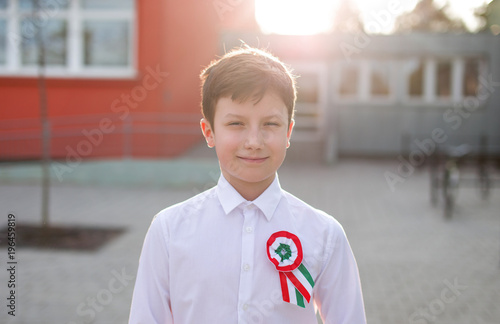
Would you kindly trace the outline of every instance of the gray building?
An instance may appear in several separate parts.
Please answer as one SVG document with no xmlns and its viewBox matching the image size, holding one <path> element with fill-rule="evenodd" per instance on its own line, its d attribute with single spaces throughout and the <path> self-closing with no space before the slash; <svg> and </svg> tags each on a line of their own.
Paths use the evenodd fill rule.
<svg viewBox="0 0 500 324">
<path fill-rule="evenodd" d="M 429 152 L 439 146 L 467 144 L 478 150 L 482 138 L 486 140 L 488 152 L 500 153 L 500 37 L 485 33 L 475 34 L 419 34 L 376 36 L 363 33 L 348 35 L 290 36 L 224 33 L 221 37 L 226 49 L 236 46 L 243 40 L 249 45 L 267 48 L 291 66 L 299 77 L 298 82 L 299 92 L 296 113 L 296 126 L 289 155 L 305 158 L 334 161 L 340 156 L 393 156 L 418 150 Z"/>
</svg>

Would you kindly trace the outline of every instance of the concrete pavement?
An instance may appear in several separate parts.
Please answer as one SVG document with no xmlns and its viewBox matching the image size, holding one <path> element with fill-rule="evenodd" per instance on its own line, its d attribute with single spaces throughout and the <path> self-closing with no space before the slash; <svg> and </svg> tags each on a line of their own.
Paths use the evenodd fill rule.
<svg viewBox="0 0 500 324">
<path fill-rule="evenodd" d="M 368 324 L 432 323 L 447 324 L 469 324 L 500 323 L 500 189 L 493 190 L 489 200 L 483 202 L 475 189 L 460 189 L 458 207 L 450 222 L 443 219 L 441 209 L 430 206 L 427 172 L 415 172 L 391 191 L 384 177 L 385 171 L 395 171 L 398 161 L 343 160 L 333 166 L 314 164 L 286 163 L 279 172 L 282 187 L 314 206 L 327 211 L 343 224 L 357 259 L 363 287 Z M 148 161 L 129 161 L 121 177 L 138 170 L 145 173 L 136 178 L 162 178 L 164 174 L 200 174 L 186 183 L 163 185 L 161 181 L 141 182 L 121 181 L 85 182 L 85 175 L 75 175 L 80 181 L 54 182 L 51 191 L 51 221 L 55 224 L 126 227 L 127 232 L 96 252 L 88 252 L 24 249 L 17 249 L 16 290 L 16 317 L 9 316 L 7 306 L 9 272 L 0 270 L 1 299 L 0 316 L 2 323 L 49 323 L 53 324 L 86 323 L 126 323 L 141 245 L 152 216 L 165 207 L 185 199 L 214 184 L 216 164 L 213 160 L 187 158 L 191 162 L 154 164 L 146 173 Z M 0 227 L 6 226 L 8 213 L 15 214 L 17 222 L 39 222 L 41 194 L 36 175 L 27 180 L 12 175 L 14 171 L 24 174 L 17 166 L 10 166 L 10 177 L 1 178 L 6 166 L 0 164 Z M 7 269 L 7 251 L 5 247 L 0 252 L 1 267 Z M 74 173 L 81 171 L 87 167 L 82 164 Z M 193 172 L 178 171 L 180 166 Z"/>
</svg>

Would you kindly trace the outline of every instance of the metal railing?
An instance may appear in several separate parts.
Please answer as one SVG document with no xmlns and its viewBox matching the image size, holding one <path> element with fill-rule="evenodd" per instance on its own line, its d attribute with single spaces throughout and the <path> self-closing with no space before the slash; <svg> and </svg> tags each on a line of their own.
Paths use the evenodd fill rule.
<svg viewBox="0 0 500 324">
<path fill-rule="evenodd" d="M 87 157 L 116 157 L 120 156 L 126 158 L 138 155 L 169 156 L 180 150 L 179 143 L 185 140 L 190 141 L 201 140 L 202 136 L 199 126 L 200 114 L 145 113 L 134 113 L 122 119 L 117 114 L 104 114 L 61 116 L 49 117 L 51 148 L 51 158 L 63 158 L 71 151 L 86 150 L 81 155 Z M 0 160 L 10 160 L 39 159 L 42 155 L 41 138 L 42 134 L 41 121 L 36 118 L 0 120 Z"/>
</svg>

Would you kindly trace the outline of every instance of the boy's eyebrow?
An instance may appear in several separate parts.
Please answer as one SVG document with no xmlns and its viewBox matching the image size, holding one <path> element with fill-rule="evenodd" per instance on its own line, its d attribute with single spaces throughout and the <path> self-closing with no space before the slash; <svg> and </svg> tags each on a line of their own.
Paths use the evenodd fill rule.
<svg viewBox="0 0 500 324">
<path fill-rule="evenodd" d="M 280 118 L 284 117 L 283 115 L 279 114 L 274 114 L 264 117 L 268 119 L 275 118 Z"/>
<path fill-rule="evenodd" d="M 224 118 L 244 118 L 244 116 L 232 113 L 229 113 L 225 115 Z"/>
<path fill-rule="evenodd" d="M 229 113 L 225 115 L 224 118 L 246 118 L 245 116 L 237 114 L 231 113 Z M 273 114 L 271 115 L 266 116 L 262 119 L 268 119 L 277 118 L 279 119 L 283 117 L 282 115 L 278 114 Z"/>
</svg>

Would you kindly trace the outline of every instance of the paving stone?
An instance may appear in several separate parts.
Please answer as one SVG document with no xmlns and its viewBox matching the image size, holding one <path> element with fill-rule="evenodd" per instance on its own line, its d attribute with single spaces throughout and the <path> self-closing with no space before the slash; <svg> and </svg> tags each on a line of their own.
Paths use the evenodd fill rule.
<svg viewBox="0 0 500 324">
<path fill-rule="evenodd" d="M 280 182 L 284 188 L 310 204 L 332 214 L 343 224 L 358 262 L 369 324 L 402 324 L 406 323 L 453 324 L 499 324 L 500 313 L 500 189 L 493 190 L 488 200 L 483 202 L 475 189 L 461 189 L 456 212 L 450 220 L 444 220 L 441 208 L 430 206 L 428 176 L 427 172 L 415 172 L 392 192 L 384 179 L 384 172 L 395 170 L 397 161 L 343 160 L 333 166 L 288 163 L 280 171 Z M 152 218 L 158 211 L 202 191 L 213 182 L 212 175 L 200 178 L 205 180 L 187 187 L 138 186 L 133 184 L 114 186 L 106 178 L 106 185 L 74 183 L 55 183 L 51 189 L 51 220 L 54 224 L 126 227 L 126 233 L 95 252 L 85 252 L 25 249 L 18 250 L 18 312 L 15 318 L 6 315 L 6 307 L 0 308 L 2 323 L 21 324 L 126 323 L 133 289 L 133 279 L 118 293 L 109 295 L 106 291 L 115 270 L 135 277 L 143 239 Z M 17 183 L 12 177 L 7 184 L 0 182 L 0 218 L 5 222 L 8 212 L 14 212 L 18 222 L 40 223 L 40 187 L 35 183 Z M 5 285 L 7 277 L 6 271 L 0 271 L 0 284 Z M 5 267 L 6 250 L 0 251 L 2 267 Z M 6 298 L 6 290 L 3 286 L 0 290 L 0 298 Z M 459 287 L 458 292 L 451 290 L 456 282 Z M 425 317 L 418 312 L 427 312 Z"/>
</svg>

